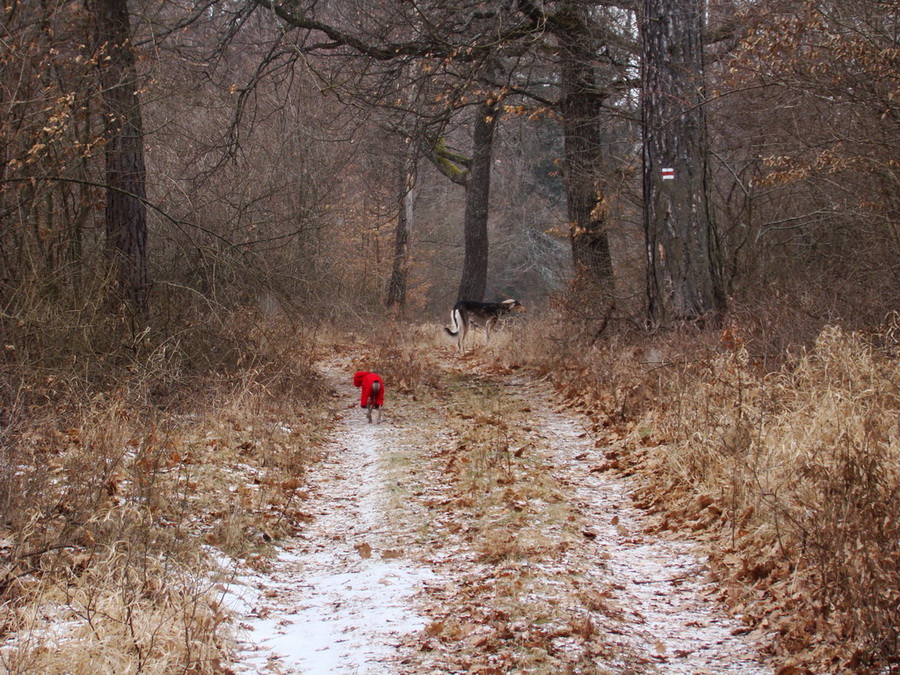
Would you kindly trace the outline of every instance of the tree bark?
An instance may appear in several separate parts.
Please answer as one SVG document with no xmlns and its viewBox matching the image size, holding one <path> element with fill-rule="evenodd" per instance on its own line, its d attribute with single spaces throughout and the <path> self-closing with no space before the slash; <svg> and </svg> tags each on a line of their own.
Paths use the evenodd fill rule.
<svg viewBox="0 0 900 675">
<path fill-rule="evenodd" d="M 497 102 L 486 101 L 480 105 L 476 114 L 473 138 L 473 153 L 466 180 L 466 198 L 464 232 L 465 248 L 462 274 L 457 299 L 483 301 L 487 282 L 488 256 L 489 251 L 488 226 L 492 152 L 495 132 L 499 114 Z"/>
<path fill-rule="evenodd" d="M 517 0 L 517 8 L 530 19 L 536 30 L 547 30 L 557 39 L 561 92 L 559 104 L 564 136 L 564 180 L 574 268 L 579 285 L 586 283 L 610 300 L 614 295 L 614 279 L 602 185 L 601 118 L 602 103 L 608 94 L 599 84 L 595 70 L 600 46 L 594 33 L 588 6 L 569 0 L 557 3 L 555 12 L 547 13 L 543 4 L 528 0 Z"/>
<path fill-rule="evenodd" d="M 106 126 L 106 236 L 107 248 L 120 295 L 138 317 L 146 320 L 149 289 L 147 261 L 146 175 L 141 112 L 134 53 L 132 45 L 127 0 L 92 0 L 89 4 L 94 23 L 97 43 L 95 52 L 105 108 Z"/>
<path fill-rule="evenodd" d="M 395 235 L 395 246 L 391 277 L 389 281 L 386 303 L 387 307 L 397 306 L 402 313 L 406 305 L 409 268 L 409 249 L 413 223 L 414 188 L 416 164 L 416 145 L 408 138 L 403 163 L 403 189 L 399 199 L 398 219 Z"/>
<path fill-rule="evenodd" d="M 557 31 L 564 46 L 560 60 L 562 95 L 560 103 L 564 136 L 565 160 L 564 176 L 573 260 L 577 279 L 588 281 L 610 297 L 614 292 L 613 270 L 601 181 L 600 113 L 604 96 L 594 79 L 588 36 L 578 31 Z M 575 26 L 584 25 L 580 22 L 573 22 Z"/>
<path fill-rule="evenodd" d="M 711 200 L 704 98 L 702 33 L 704 8 L 702 0 L 645 0 L 642 27 L 642 55 L 643 59 L 642 102 L 644 218 L 648 264 L 647 287 L 649 319 L 656 325 L 682 321 L 719 323 L 726 306 Z"/>
</svg>

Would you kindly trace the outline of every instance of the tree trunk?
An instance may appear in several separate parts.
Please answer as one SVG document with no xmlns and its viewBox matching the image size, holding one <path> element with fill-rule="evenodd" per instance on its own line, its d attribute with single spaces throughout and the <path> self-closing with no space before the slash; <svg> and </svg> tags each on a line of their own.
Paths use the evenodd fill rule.
<svg viewBox="0 0 900 675">
<path fill-rule="evenodd" d="M 141 113 L 134 53 L 132 45 L 128 8 L 126 0 L 91 0 L 90 7 L 96 32 L 97 46 L 96 51 L 106 117 L 106 243 L 121 297 L 139 318 L 146 319 L 149 288 L 147 257 L 146 177 Z"/>
<path fill-rule="evenodd" d="M 647 286 L 649 318 L 655 325 L 680 321 L 719 322 L 726 304 L 711 202 L 704 100 L 702 34 L 704 9 L 702 0 L 644 0 L 642 31 L 643 70 L 642 101 L 644 220 L 648 261 Z"/>
<path fill-rule="evenodd" d="M 495 130 L 499 114 L 496 102 L 485 101 L 477 110 L 474 129 L 473 154 L 466 181 L 466 198 L 464 232 L 465 249 L 462 276 L 457 299 L 482 301 L 486 290 L 488 261 L 488 220 L 492 153 Z"/>
<path fill-rule="evenodd" d="M 556 31 L 563 45 L 560 62 L 562 93 L 560 104 L 565 147 L 565 170 L 564 175 L 573 259 L 577 279 L 589 282 L 605 294 L 613 295 L 614 290 L 613 271 L 601 182 L 600 112 L 604 95 L 595 83 L 589 37 L 584 30 Z M 573 26 L 585 26 L 581 21 L 572 21 Z"/>
<path fill-rule="evenodd" d="M 407 143 L 403 164 L 403 190 L 399 200 L 399 209 L 397 226 L 395 234 L 395 246 L 391 277 L 389 282 L 386 303 L 387 307 L 397 306 L 401 313 L 405 307 L 408 283 L 409 261 L 409 248 L 413 222 L 414 185 L 415 181 L 416 157 L 416 147 L 410 138 Z"/>
</svg>

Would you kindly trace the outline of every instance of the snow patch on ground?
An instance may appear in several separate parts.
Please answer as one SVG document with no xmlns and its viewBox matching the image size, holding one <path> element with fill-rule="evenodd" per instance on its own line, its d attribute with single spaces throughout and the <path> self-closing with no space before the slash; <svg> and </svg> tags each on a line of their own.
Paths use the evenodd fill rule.
<svg viewBox="0 0 900 675">
<path fill-rule="evenodd" d="M 726 675 L 753 675 L 772 672 L 761 664 L 757 647 L 745 637 L 746 627 L 737 619 L 727 616 L 715 602 L 715 584 L 708 579 L 706 562 L 687 541 L 645 535 L 644 515 L 632 506 L 623 481 L 594 470 L 584 458 L 594 452 L 593 441 L 575 421 L 564 415 L 545 412 L 541 430 L 552 439 L 554 475 L 569 487 L 580 512 L 585 515 L 605 563 L 596 573 L 613 583 L 613 599 L 622 611 L 621 625 L 610 624 L 604 627 L 614 635 L 611 641 L 638 655 L 667 674 L 688 675 L 711 673 Z"/>
<path fill-rule="evenodd" d="M 334 440 L 325 451 L 325 459 L 310 473 L 315 493 L 308 505 L 316 520 L 298 537 L 285 543 L 280 554 L 266 573 L 244 573 L 231 584 L 225 602 L 238 614 L 239 651 L 233 671 L 243 673 L 389 673 L 401 637 L 423 630 L 426 620 L 415 612 L 412 600 L 424 583 L 434 580 L 432 572 L 403 558 L 403 551 L 393 546 L 394 537 L 385 515 L 389 507 L 386 486 L 385 450 L 389 445 L 391 426 L 387 414 L 383 425 L 367 424 L 364 411 L 356 408 L 348 411 Z M 357 395 L 349 385 L 337 384 L 340 395 L 352 402 Z"/>
</svg>

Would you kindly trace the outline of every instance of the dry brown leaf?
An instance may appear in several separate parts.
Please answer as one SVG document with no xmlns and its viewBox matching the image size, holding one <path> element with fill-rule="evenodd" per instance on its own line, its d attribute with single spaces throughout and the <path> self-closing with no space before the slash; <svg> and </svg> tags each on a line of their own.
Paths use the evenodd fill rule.
<svg viewBox="0 0 900 675">
<path fill-rule="evenodd" d="M 444 627 L 444 621 L 436 621 L 426 625 L 424 631 L 430 636 L 435 637 L 439 636 L 442 632 Z"/>
</svg>

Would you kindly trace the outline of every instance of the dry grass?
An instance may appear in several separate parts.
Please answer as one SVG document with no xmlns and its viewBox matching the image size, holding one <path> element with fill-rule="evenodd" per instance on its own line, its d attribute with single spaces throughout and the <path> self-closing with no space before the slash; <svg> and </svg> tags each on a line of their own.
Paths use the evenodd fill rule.
<svg viewBox="0 0 900 675">
<path fill-rule="evenodd" d="M 192 569 L 204 569 L 165 559 L 134 547 L 131 542 L 123 540 L 103 549 L 79 552 L 71 557 L 64 569 L 46 571 L 38 581 L 32 577 L 27 599 L 7 615 L 6 629 L 17 637 L 2 653 L 0 660 L 8 673 L 128 673 L 143 672 L 164 673 L 176 671 L 215 672 L 227 653 L 227 630 L 223 626 L 226 616 L 219 605 L 209 580 Z"/>
<path fill-rule="evenodd" d="M 219 604 L 214 580 L 219 557 L 263 558 L 277 539 L 294 532 L 305 523 L 303 474 L 331 420 L 324 408 L 309 404 L 322 398 L 323 387 L 312 366 L 318 345 L 314 335 L 282 321 L 246 313 L 203 325 L 196 342 L 190 330 L 156 344 L 146 337 L 128 357 L 101 357 L 106 371 L 50 368 L 62 356 L 34 359 L 22 345 L 8 341 L 0 446 L 0 616 L 4 640 L 0 647 L 0 666 L 8 672 L 35 673 L 220 672 L 231 647 L 227 615 Z M 206 353 L 212 370 L 189 358 L 209 342 L 214 331 L 221 331 L 219 353 Z M 74 359 L 80 344 L 54 346 Z"/>
<path fill-rule="evenodd" d="M 437 355 L 447 344 L 442 338 L 443 329 L 434 324 L 413 324 L 396 322 L 381 318 L 368 321 L 363 332 L 350 334 L 353 344 L 345 349 L 353 354 L 351 369 L 377 371 L 385 380 L 389 391 L 415 397 L 424 395 L 434 387 L 438 380 Z M 334 336 L 334 344 L 340 344 L 346 337 Z"/>
<path fill-rule="evenodd" d="M 74 360 L 28 342 L 27 331 L 9 335 L 4 353 L 0 437 L 0 596 L 5 647 L 0 648 L 0 663 L 11 672 L 58 672 L 62 662 L 73 672 L 217 672 L 229 646 L 228 626 L 216 597 L 209 551 L 262 563 L 272 544 L 305 523 L 303 475 L 330 423 L 313 362 L 349 338 L 343 333 L 240 313 L 171 339 L 135 343 L 129 357 L 111 353 L 84 369 L 60 367 Z M 682 332 L 652 336 L 609 330 L 598 340 L 591 322 L 581 335 L 561 314 L 548 319 L 518 318 L 527 334 L 508 327 L 494 333 L 487 348 L 477 333 L 472 348 L 502 374 L 525 368 L 550 381 L 594 418 L 594 435 L 606 445 L 607 468 L 641 476 L 637 500 L 660 513 L 659 528 L 694 530 L 705 537 L 733 604 L 753 626 L 778 634 L 776 661 L 813 663 L 817 672 L 875 669 L 898 658 L 900 527 L 900 383 L 897 365 L 897 321 L 871 337 L 828 327 L 808 350 L 780 354 L 743 343 L 738 325 L 723 333 Z M 396 393 L 412 400 L 433 396 L 448 417 L 446 435 L 435 440 L 435 464 L 448 482 L 451 535 L 466 538 L 487 572 L 472 583 L 494 594 L 504 609 L 497 615 L 481 616 L 475 599 L 457 598 L 484 636 L 462 620 L 448 620 L 432 629 L 450 643 L 508 644 L 511 634 L 523 647 L 516 667 L 541 667 L 554 662 L 547 650 L 555 634 L 592 636 L 581 614 L 541 605 L 543 578 L 530 564 L 560 557 L 572 535 L 571 515 L 545 468 L 533 460 L 516 410 L 491 382 L 468 378 L 446 385 L 439 361 L 454 350 L 439 324 L 417 326 L 385 322 L 354 338 L 354 368 L 380 370 Z M 522 628 L 537 615 L 553 632 Z M 573 596 L 573 608 L 592 601 Z"/>
<path fill-rule="evenodd" d="M 733 570 L 745 585 L 758 588 L 775 585 L 782 602 L 795 607 L 777 626 L 785 653 L 798 652 L 804 659 L 833 660 L 837 669 L 898 656 L 897 635 L 900 577 L 896 563 L 900 554 L 900 384 L 895 362 L 870 344 L 868 339 L 830 326 L 821 333 L 813 349 L 801 355 L 791 367 L 767 376 L 753 368 L 745 348 L 734 344 L 706 362 L 691 385 L 671 394 L 678 405 L 661 415 L 658 429 L 671 441 L 650 454 L 652 463 L 669 489 L 690 499 L 702 494 L 715 495 L 718 508 L 728 521 L 718 545 L 737 553 L 741 563 Z M 763 603 L 747 613 L 760 623 L 775 607 Z"/>
</svg>

